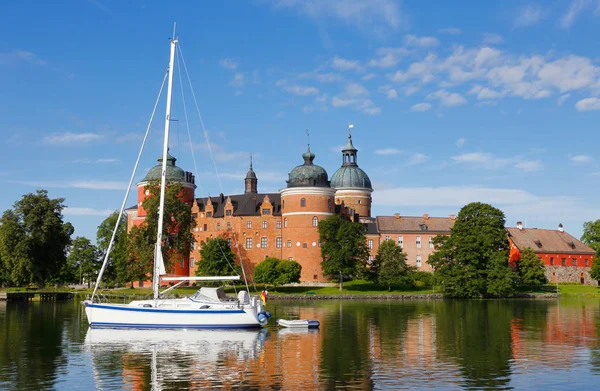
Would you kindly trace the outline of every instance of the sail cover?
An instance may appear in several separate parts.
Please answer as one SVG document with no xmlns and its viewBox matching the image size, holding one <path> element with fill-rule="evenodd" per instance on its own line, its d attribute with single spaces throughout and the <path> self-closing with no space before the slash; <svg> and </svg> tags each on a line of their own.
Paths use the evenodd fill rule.
<svg viewBox="0 0 600 391">
<path fill-rule="evenodd" d="M 156 243 L 155 248 L 155 261 L 158 265 L 157 269 L 159 275 L 163 275 L 167 273 L 165 268 L 164 261 L 161 249 Z"/>
</svg>

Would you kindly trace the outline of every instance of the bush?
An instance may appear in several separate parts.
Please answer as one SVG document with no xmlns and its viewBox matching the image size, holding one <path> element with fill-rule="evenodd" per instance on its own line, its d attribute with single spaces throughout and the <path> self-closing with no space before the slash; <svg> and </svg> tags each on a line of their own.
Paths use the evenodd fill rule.
<svg viewBox="0 0 600 391">
<path fill-rule="evenodd" d="M 434 286 L 434 278 L 433 273 L 424 271 L 415 270 L 410 272 L 408 276 L 408 281 L 414 286 Z"/>
</svg>

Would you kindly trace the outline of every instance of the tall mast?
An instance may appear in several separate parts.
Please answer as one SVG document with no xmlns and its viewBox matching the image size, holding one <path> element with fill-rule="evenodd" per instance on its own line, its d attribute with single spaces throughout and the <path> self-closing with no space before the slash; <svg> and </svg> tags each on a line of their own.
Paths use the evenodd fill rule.
<svg viewBox="0 0 600 391">
<path fill-rule="evenodd" d="M 157 238 L 153 274 L 153 293 L 154 299 L 158 299 L 159 294 L 160 265 L 162 262 L 162 234 L 163 228 L 166 179 L 167 157 L 168 152 L 169 140 L 170 121 L 172 94 L 172 90 L 174 70 L 174 60 L 177 41 L 175 37 L 175 25 L 174 27 L 173 36 L 170 41 L 170 57 L 168 78 L 168 82 L 165 123 L 161 178 L 160 191 L 160 200 L 158 214 L 159 214 L 158 221 Z"/>
</svg>

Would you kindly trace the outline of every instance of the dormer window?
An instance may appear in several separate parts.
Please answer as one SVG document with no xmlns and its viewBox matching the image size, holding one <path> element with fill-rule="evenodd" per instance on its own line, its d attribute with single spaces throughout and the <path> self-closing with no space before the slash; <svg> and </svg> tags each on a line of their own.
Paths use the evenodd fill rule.
<svg viewBox="0 0 600 391">
<path fill-rule="evenodd" d="M 212 212 L 206 212 L 206 216 L 207 218 L 211 218 L 212 216 Z"/>
<path fill-rule="evenodd" d="M 537 239 L 533 242 L 538 246 L 536 247 L 541 248 L 542 246 L 542 244 L 540 240 L 538 239 Z"/>
<path fill-rule="evenodd" d="M 421 229 L 422 231 L 426 231 L 428 230 L 428 226 L 425 224 L 421 224 Z"/>
<path fill-rule="evenodd" d="M 262 214 L 265 215 L 269 215 L 271 214 L 271 210 L 269 208 L 266 208 L 262 209 Z"/>
<path fill-rule="evenodd" d="M 232 211 L 233 210 L 229 209 L 227 210 L 226 211 L 226 216 L 230 216 L 232 215 Z"/>
</svg>

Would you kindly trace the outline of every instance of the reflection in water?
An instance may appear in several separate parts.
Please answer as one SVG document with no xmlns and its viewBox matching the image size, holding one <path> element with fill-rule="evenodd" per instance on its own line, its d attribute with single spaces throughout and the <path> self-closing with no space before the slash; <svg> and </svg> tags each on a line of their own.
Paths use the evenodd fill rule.
<svg viewBox="0 0 600 391">
<path fill-rule="evenodd" d="M 479 301 L 419 301 L 411 302 L 371 301 L 275 302 L 268 305 L 275 318 L 320 320 L 321 329 L 278 329 L 273 323 L 266 329 L 253 331 L 207 330 L 89 330 L 79 303 L 0 303 L 0 389 L 126 389 L 143 390 L 194 389 L 305 390 L 358 389 L 509 390 L 566 389 L 595 387 L 600 373 L 600 303 L 596 300 L 526 301 L 483 300 Z"/>
</svg>

